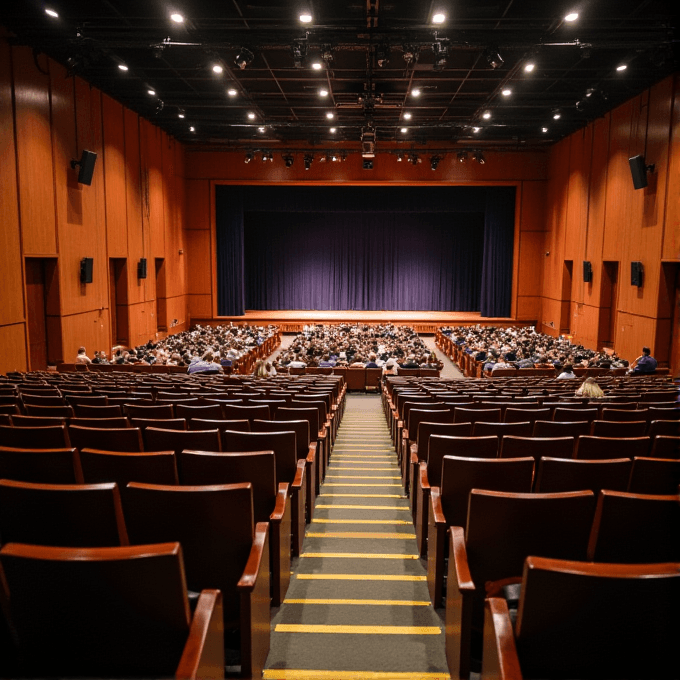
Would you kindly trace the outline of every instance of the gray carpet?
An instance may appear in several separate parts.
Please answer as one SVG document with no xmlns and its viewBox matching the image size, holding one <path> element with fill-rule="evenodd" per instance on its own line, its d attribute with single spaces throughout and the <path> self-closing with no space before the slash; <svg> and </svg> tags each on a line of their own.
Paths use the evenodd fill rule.
<svg viewBox="0 0 680 680">
<path fill-rule="evenodd" d="M 314 521 L 308 526 L 302 554 L 298 561 L 284 603 L 272 621 L 271 649 L 264 675 L 268 680 L 417 679 L 443 680 L 449 677 L 445 657 L 443 623 L 430 605 L 425 572 L 417 556 L 412 519 L 399 479 L 399 470 L 378 396 L 350 395 L 315 511 Z"/>
</svg>

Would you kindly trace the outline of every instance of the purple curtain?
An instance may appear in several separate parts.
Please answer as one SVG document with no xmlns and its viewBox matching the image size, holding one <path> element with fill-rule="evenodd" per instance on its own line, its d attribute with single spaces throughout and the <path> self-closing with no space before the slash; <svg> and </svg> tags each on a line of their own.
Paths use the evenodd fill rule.
<svg viewBox="0 0 680 680">
<path fill-rule="evenodd" d="M 493 316 L 509 315 L 514 225 L 514 188 L 493 198 L 497 188 L 425 187 L 403 188 L 377 187 L 245 187 L 217 186 L 218 307 L 220 315 L 241 315 L 245 309 L 265 309 L 479 311 L 488 298 L 485 309 L 502 312 Z"/>
</svg>

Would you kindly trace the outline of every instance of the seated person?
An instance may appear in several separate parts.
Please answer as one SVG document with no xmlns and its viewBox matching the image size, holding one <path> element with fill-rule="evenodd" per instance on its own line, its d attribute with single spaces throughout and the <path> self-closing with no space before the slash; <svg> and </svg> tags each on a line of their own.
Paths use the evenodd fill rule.
<svg viewBox="0 0 680 680">
<path fill-rule="evenodd" d="M 377 357 L 375 353 L 370 353 L 368 358 L 368 362 L 365 365 L 366 368 L 379 368 L 379 366 L 376 362 Z"/>
<path fill-rule="evenodd" d="M 594 399 L 598 399 L 604 397 L 604 392 L 593 377 L 588 377 L 575 392 L 575 396 L 586 396 Z"/>
<path fill-rule="evenodd" d="M 200 373 L 211 374 L 222 373 L 223 369 L 221 365 L 214 362 L 213 352 L 208 349 L 201 358 L 195 357 L 191 362 L 187 370 L 188 374 Z"/>
<path fill-rule="evenodd" d="M 651 356 L 651 351 L 649 347 L 642 347 L 642 355 L 635 360 L 631 365 L 631 369 L 628 373 L 637 374 L 646 374 L 655 373 L 657 366 L 657 360 Z"/>
<path fill-rule="evenodd" d="M 87 356 L 85 347 L 80 347 L 77 352 L 77 355 L 74 363 L 79 364 L 88 364 L 92 363 L 91 359 Z"/>
</svg>

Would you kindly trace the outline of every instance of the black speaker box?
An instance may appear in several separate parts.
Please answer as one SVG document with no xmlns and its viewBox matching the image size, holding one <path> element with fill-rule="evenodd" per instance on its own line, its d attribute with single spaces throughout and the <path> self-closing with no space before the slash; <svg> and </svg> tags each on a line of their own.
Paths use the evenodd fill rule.
<svg viewBox="0 0 680 680">
<path fill-rule="evenodd" d="M 645 162 L 644 156 L 640 155 L 636 155 L 636 156 L 629 158 L 630 169 L 634 187 L 636 190 L 644 188 L 648 186 L 647 177 L 647 168 Z"/>
<path fill-rule="evenodd" d="M 81 259 L 80 266 L 80 282 L 85 284 L 93 282 L 93 258 L 86 257 Z"/>
<path fill-rule="evenodd" d="M 643 266 L 642 262 L 638 261 L 632 261 L 631 264 L 631 285 L 639 287 L 643 286 Z"/>
<path fill-rule="evenodd" d="M 147 258 L 141 258 L 138 263 L 138 267 L 137 271 L 138 279 L 147 279 Z"/>
<path fill-rule="evenodd" d="M 587 283 L 591 283 L 593 279 L 592 264 L 588 261 L 583 261 L 583 281 Z"/>
<path fill-rule="evenodd" d="M 83 150 L 79 164 L 79 168 L 78 181 L 80 184 L 91 185 L 97 157 L 97 153 L 86 150 Z"/>
</svg>

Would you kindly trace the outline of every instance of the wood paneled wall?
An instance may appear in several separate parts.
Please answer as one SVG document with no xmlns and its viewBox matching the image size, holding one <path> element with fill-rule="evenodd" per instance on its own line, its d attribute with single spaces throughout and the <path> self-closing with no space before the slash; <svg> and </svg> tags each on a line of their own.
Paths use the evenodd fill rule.
<svg viewBox="0 0 680 680">
<path fill-rule="evenodd" d="M 457 186 L 472 185 L 515 185 L 517 189 L 514 276 L 512 303 L 512 315 L 519 320 L 537 320 L 540 314 L 540 305 L 544 228 L 547 152 L 485 153 L 487 162 L 483 165 L 470 161 L 464 164 L 457 161 L 455 150 L 446 154 L 434 173 L 427 158 L 416 167 L 406 161 L 398 162 L 396 155 L 382 154 L 375 159 L 374 170 L 363 170 L 361 154 L 353 153 L 342 163 L 318 162 L 319 151 L 309 171 L 304 170 L 302 154 L 298 154 L 292 167 L 287 169 L 280 155 L 275 155 L 273 163 L 263 163 L 257 158 L 245 165 L 243 152 L 209 151 L 186 149 L 187 243 L 188 258 L 192 275 L 189 285 L 189 305 L 191 318 L 212 319 L 217 315 L 214 243 L 214 185 L 225 183 L 315 185 L 339 184 L 384 186 L 443 185 Z"/>
<path fill-rule="evenodd" d="M 541 319 L 543 330 L 568 331 L 574 341 L 591 348 L 600 348 L 606 340 L 622 356 L 630 360 L 639 356 L 642 345 L 648 345 L 660 362 L 669 363 L 674 343 L 677 347 L 679 314 L 675 304 L 674 283 L 680 260 L 680 75 L 668 78 L 552 147 L 548 167 L 547 227 L 543 273 L 543 302 Z M 647 164 L 655 164 L 655 171 L 648 175 L 649 187 L 638 191 L 633 188 L 628 158 L 643 153 Z M 631 261 L 643 262 L 645 284 L 639 288 L 630 284 Z M 583 260 L 591 261 L 593 270 L 593 283 L 583 283 Z M 617 280 L 613 283 L 608 273 L 618 268 Z M 611 299 L 612 282 L 616 295 Z"/>
<path fill-rule="evenodd" d="M 27 319 L 42 310 L 29 309 L 25 280 L 25 258 L 46 258 L 55 274 L 47 283 L 45 316 L 51 358 L 71 362 L 79 345 L 85 345 L 91 354 L 96 348 L 109 350 L 114 342 L 111 325 L 109 257 L 127 259 L 125 297 L 128 343 L 134 346 L 155 337 L 159 327 L 179 332 L 188 325 L 184 217 L 184 150 L 178 142 L 79 78 L 68 77 L 62 66 L 42 55 L 35 56 L 30 48 L 10 46 L 0 38 L 0 270 L 2 274 L 0 314 L 0 372 L 31 369 L 28 350 L 30 342 Z M 79 158 L 83 148 L 99 154 L 91 186 L 80 185 L 69 161 Z M 156 298 L 155 259 L 163 259 L 165 299 L 158 305 Z M 79 262 L 85 257 L 93 258 L 93 284 L 80 283 Z M 142 256 L 148 259 L 148 279 L 137 279 L 137 263 Z M 162 310 L 164 318 L 157 319 L 157 308 Z"/>
</svg>

